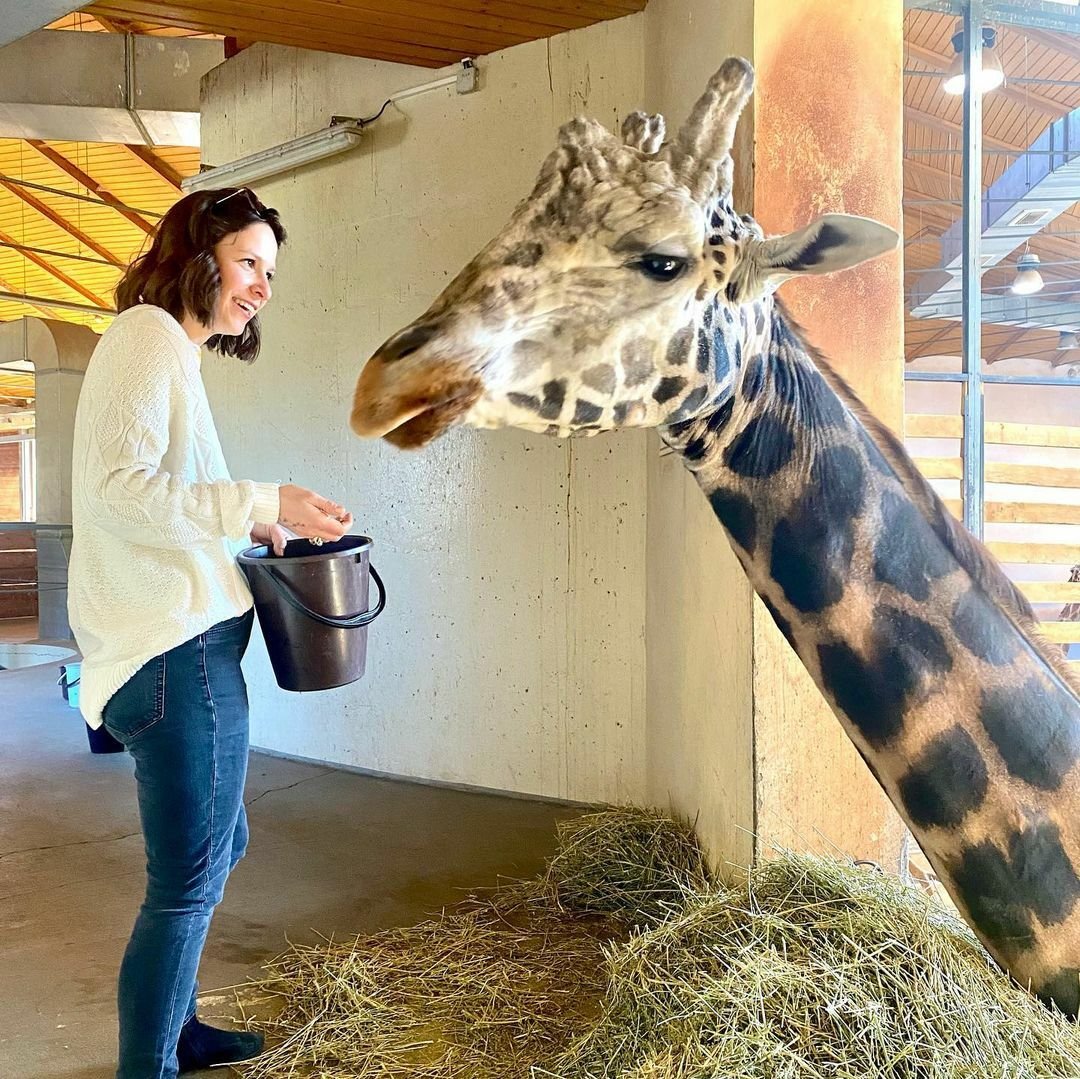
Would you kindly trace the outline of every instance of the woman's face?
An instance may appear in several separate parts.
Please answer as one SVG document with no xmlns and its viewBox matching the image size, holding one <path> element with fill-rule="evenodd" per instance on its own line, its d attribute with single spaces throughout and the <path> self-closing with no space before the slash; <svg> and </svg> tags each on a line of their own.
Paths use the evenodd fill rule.
<svg viewBox="0 0 1080 1079">
<path fill-rule="evenodd" d="M 213 313 L 211 335 L 221 334 L 235 336 L 242 334 L 248 322 L 269 300 L 272 294 L 271 283 L 275 273 L 277 242 L 270 226 L 262 222 L 257 222 L 223 238 L 213 249 L 221 277 L 220 293 Z"/>
</svg>

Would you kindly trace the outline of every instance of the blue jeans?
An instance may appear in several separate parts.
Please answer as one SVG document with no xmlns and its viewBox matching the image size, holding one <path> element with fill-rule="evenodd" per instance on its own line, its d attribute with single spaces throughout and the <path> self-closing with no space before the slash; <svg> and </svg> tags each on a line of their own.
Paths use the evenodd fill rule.
<svg viewBox="0 0 1080 1079">
<path fill-rule="evenodd" d="M 111 698 L 102 714 L 106 728 L 134 756 L 138 801 L 147 857 L 147 891 L 120 969 L 118 996 L 119 1024 L 119 1079 L 173 1079 L 177 1074 L 176 1047 L 182 1024 L 194 1014 L 197 970 L 214 907 L 220 902 L 227 877 L 246 849 L 248 831 L 243 802 L 248 753 L 248 702 L 240 664 L 250 636 L 253 615 L 250 610 L 149 661 Z"/>
</svg>

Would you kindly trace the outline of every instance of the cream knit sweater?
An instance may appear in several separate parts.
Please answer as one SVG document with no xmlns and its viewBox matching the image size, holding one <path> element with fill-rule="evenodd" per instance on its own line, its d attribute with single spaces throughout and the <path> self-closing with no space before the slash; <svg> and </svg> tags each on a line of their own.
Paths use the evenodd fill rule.
<svg viewBox="0 0 1080 1079">
<path fill-rule="evenodd" d="M 97 728 L 107 701 L 146 661 L 251 608 L 253 598 L 234 560 L 254 522 L 273 523 L 279 515 L 278 485 L 230 480 L 200 374 L 201 352 L 173 317 L 160 308 L 141 304 L 120 314 L 98 344 L 89 363 L 79 399 L 74 432 L 72 499 L 73 542 L 69 578 L 69 618 L 82 656 L 80 708 L 90 726 Z"/>
</svg>

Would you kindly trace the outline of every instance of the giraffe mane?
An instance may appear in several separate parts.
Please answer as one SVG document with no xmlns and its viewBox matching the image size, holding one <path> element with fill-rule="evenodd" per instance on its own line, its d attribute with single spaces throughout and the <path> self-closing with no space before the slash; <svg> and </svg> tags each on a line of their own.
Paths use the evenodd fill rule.
<svg viewBox="0 0 1080 1079">
<path fill-rule="evenodd" d="M 818 349 L 806 341 L 805 333 L 777 296 L 779 310 L 828 384 L 861 424 L 891 468 L 907 493 L 939 538 L 976 585 L 1013 621 L 1032 642 L 1040 656 L 1073 692 L 1080 698 L 1080 679 L 1072 673 L 1060 652 L 1042 636 L 1033 607 L 982 542 L 967 531 L 946 508 L 941 498 L 918 469 L 896 435 L 870 413 L 846 380 L 834 370 Z"/>
</svg>

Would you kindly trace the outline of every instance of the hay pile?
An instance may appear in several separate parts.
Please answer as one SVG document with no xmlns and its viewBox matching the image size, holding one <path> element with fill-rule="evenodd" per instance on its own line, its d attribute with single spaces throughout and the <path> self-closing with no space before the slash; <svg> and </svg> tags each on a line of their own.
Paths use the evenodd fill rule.
<svg viewBox="0 0 1080 1079">
<path fill-rule="evenodd" d="M 997 973 L 968 928 L 920 894 L 874 871 L 814 857 L 785 854 L 727 889 L 715 882 L 688 826 L 642 810 L 612 810 L 560 825 L 559 848 L 543 878 L 478 898 L 434 921 L 341 944 L 294 950 L 277 960 L 263 989 L 284 1005 L 268 1031 L 281 1044 L 243 1070 L 251 1079 L 378 1077 L 409 1079 L 1079 1079 L 1080 1027 L 1052 1013 Z"/>
</svg>

